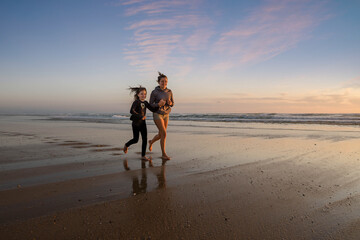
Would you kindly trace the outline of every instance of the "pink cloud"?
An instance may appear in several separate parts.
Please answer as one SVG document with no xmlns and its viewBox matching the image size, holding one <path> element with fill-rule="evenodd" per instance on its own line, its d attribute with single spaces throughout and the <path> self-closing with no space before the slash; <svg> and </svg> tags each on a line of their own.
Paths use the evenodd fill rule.
<svg viewBox="0 0 360 240">
<path fill-rule="evenodd" d="M 192 1 L 182 0 L 168 0 L 166 1 L 158 1 L 148 2 L 141 5 L 136 5 L 138 6 L 128 8 L 125 13 L 128 17 L 129 16 L 135 15 L 140 13 L 142 14 L 146 14 L 150 15 L 155 14 L 169 12 L 174 12 L 178 6 L 179 7 L 193 4 Z"/>
<path fill-rule="evenodd" d="M 360 76 L 358 77 L 356 77 L 350 80 L 345 82 L 343 85 L 344 88 L 349 88 L 360 89 Z"/>
<path fill-rule="evenodd" d="M 146 19 L 132 24 L 127 28 L 130 30 L 138 29 L 143 30 L 157 30 L 159 29 L 164 30 L 173 29 L 178 27 L 181 28 L 185 28 L 197 26 L 208 23 L 209 22 L 205 19 L 199 16 L 188 14 L 184 15 L 170 17 L 154 19 Z"/>
<path fill-rule="evenodd" d="M 214 44 L 213 53 L 220 54 L 226 57 L 229 61 L 233 61 L 236 65 L 263 61 L 271 58 L 285 51 L 294 47 L 300 42 L 310 37 L 311 32 L 324 18 L 322 14 L 322 3 L 310 4 L 310 1 L 267 1 L 267 4 L 259 8 L 255 9 L 247 16 L 229 31 L 222 33 L 220 39 Z"/>
<path fill-rule="evenodd" d="M 202 50 L 208 50 L 206 54 L 214 55 L 210 58 L 213 63 L 212 70 L 223 71 L 250 63 L 255 63 L 268 60 L 296 46 L 301 42 L 311 37 L 312 30 L 327 17 L 323 10 L 323 1 L 264 0 L 263 4 L 243 15 L 239 16 L 239 20 L 232 26 L 225 26 L 216 31 L 214 22 L 216 18 L 208 12 L 204 12 L 199 6 L 201 0 L 193 1 L 188 0 L 152 1 L 128 0 L 123 3 L 125 15 L 133 20 L 126 29 L 132 31 L 133 35 L 127 49 L 124 53 L 132 66 L 136 66 L 142 71 L 153 68 L 158 69 L 171 63 L 177 63 L 186 62 L 186 57 L 193 57 Z"/>
<path fill-rule="evenodd" d="M 185 41 L 185 43 L 189 48 L 194 49 L 198 49 L 206 46 L 206 45 L 209 41 L 210 37 L 214 35 L 214 31 L 207 29 L 201 29 L 197 31 L 196 31 L 189 36 Z"/>
<path fill-rule="evenodd" d="M 135 66 L 141 71 L 153 71 L 157 69 L 161 69 L 163 65 L 170 64 L 188 63 L 189 56 L 185 56 L 191 51 L 195 51 L 205 46 L 212 33 L 209 31 L 207 26 L 211 23 L 210 19 L 205 15 L 200 14 L 196 11 L 193 11 L 198 3 L 198 1 L 181 0 L 183 1 L 173 0 L 175 1 L 154 1 L 136 4 L 136 6 L 125 9 L 126 16 L 143 15 L 140 19 L 132 22 L 127 28 L 127 30 L 133 31 L 132 39 L 124 53 L 131 66 Z M 184 68 L 179 68 L 188 71 L 188 67 Z M 166 12 L 171 12 L 171 14 L 162 14 Z M 178 55 L 185 55 L 180 57 Z"/>
<path fill-rule="evenodd" d="M 360 108 L 359 107 L 360 99 L 359 95 L 354 92 L 349 92 L 343 89 L 333 90 L 335 89 L 324 89 L 307 93 L 299 94 L 280 93 L 278 94 L 270 94 L 266 96 L 253 93 L 239 94 L 228 94 L 230 97 L 214 97 L 207 99 L 198 100 L 198 102 L 217 102 L 224 103 L 224 108 L 218 108 L 217 111 L 227 111 L 231 110 L 234 111 L 234 104 L 239 107 L 239 112 L 267 112 L 272 111 L 289 113 L 294 112 L 322 112 L 327 113 L 350 112 L 359 112 Z M 229 105 L 228 109 L 225 108 Z"/>
<path fill-rule="evenodd" d="M 130 5 L 140 3 L 146 1 L 144 0 L 129 0 L 127 1 L 121 1 L 121 5 Z"/>
</svg>

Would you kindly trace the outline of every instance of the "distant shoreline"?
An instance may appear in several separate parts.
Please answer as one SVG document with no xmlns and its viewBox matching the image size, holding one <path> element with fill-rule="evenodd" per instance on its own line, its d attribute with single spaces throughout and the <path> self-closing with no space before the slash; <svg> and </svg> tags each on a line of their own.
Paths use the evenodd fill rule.
<svg viewBox="0 0 360 240">
<path fill-rule="evenodd" d="M 170 116 L 172 121 L 208 122 L 231 123 L 259 123 L 292 124 L 309 124 L 332 125 L 347 125 L 360 126 L 360 114 L 356 113 L 350 114 L 291 114 L 266 113 L 228 114 L 183 114 L 175 113 Z M 24 116 L 45 117 L 49 120 L 94 122 L 105 123 L 122 123 L 130 117 L 130 114 L 126 113 L 114 114 L 116 113 L 101 114 L 82 113 L 78 114 L 21 114 L 17 115 L 9 114 L 2 114 L 1 116 Z M 146 117 L 151 120 L 153 115 L 149 114 Z"/>
</svg>

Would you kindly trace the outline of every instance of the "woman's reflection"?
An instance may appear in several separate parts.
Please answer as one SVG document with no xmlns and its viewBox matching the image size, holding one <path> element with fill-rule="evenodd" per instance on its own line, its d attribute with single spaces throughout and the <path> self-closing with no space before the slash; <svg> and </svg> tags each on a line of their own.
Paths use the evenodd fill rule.
<svg viewBox="0 0 360 240">
<path fill-rule="evenodd" d="M 164 188 L 166 188 L 166 179 L 165 172 L 166 164 L 167 160 L 162 160 L 162 164 L 161 166 L 160 173 L 156 175 L 158 180 L 158 187 L 159 189 Z"/>
<path fill-rule="evenodd" d="M 146 163 L 148 162 L 149 164 L 148 168 L 149 167 L 157 169 L 159 167 L 154 167 L 152 160 L 150 159 L 149 161 L 145 161 L 141 161 L 141 176 L 140 181 L 138 176 L 137 171 L 134 171 L 132 175 L 132 188 L 133 192 L 132 193 L 134 196 L 141 193 L 146 193 L 147 191 L 147 176 Z M 166 188 L 166 175 L 165 177 L 166 160 L 162 160 L 162 164 L 160 167 L 160 172 L 156 175 L 158 183 L 158 189 L 162 189 Z M 131 170 L 128 165 L 128 161 L 126 158 L 123 162 L 124 169 L 127 171 Z"/>
</svg>

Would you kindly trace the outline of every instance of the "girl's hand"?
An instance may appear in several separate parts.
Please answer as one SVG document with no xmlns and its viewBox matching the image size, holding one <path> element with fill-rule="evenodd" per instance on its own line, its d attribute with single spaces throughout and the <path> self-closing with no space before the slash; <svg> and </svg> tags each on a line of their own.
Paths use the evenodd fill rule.
<svg viewBox="0 0 360 240">
<path fill-rule="evenodd" d="M 144 120 L 146 119 L 146 116 L 145 116 L 141 119 Z"/>
</svg>

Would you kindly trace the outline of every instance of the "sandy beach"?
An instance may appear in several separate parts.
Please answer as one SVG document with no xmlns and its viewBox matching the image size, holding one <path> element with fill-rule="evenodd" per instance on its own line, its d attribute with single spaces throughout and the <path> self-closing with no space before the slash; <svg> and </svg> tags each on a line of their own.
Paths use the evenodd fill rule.
<svg viewBox="0 0 360 240">
<path fill-rule="evenodd" d="M 303 124 L 226 123 L 171 121 L 168 129 L 167 150 L 172 159 L 166 162 L 162 161 L 159 143 L 154 145 L 153 152 L 147 153 L 153 161 L 144 163 L 140 159 L 141 142 L 130 147 L 127 155 L 122 152 L 122 146 L 132 135 L 130 124 L 121 124 L 52 120 L 39 116 L 0 116 L 0 235 L 2 239 L 360 239 L 360 127 L 354 126 Z M 149 138 L 155 134 L 156 127 L 148 120 Z"/>
</svg>

